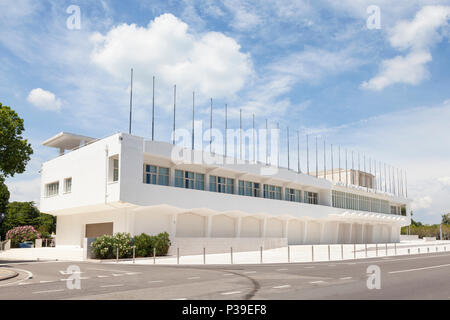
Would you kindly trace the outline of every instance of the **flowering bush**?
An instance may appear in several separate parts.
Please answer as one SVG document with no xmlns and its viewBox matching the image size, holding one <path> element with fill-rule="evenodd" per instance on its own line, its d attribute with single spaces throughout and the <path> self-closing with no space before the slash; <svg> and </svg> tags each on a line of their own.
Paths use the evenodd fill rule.
<svg viewBox="0 0 450 320">
<path fill-rule="evenodd" d="M 119 249 L 119 258 L 124 258 L 131 257 L 132 253 L 132 242 L 131 237 L 129 233 L 117 233 L 112 236 L 110 235 L 104 235 L 97 238 L 92 244 L 93 251 L 96 258 L 105 259 L 109 259 L 116 258 L 117 248 Z"/>
<path fill-rule="evenodd" d="M 6 235 L 6 239 L 11 241 L 12 247 L 16 247 L 19 243 L 27 241 L 33 241 L 36 239 L 40 239 L 41 236 L 39 232 L 35 230 L 33 226 L 28 225 L 26 226 L 22 226 L 16 227 L 8 231 Z"/>
</svg>

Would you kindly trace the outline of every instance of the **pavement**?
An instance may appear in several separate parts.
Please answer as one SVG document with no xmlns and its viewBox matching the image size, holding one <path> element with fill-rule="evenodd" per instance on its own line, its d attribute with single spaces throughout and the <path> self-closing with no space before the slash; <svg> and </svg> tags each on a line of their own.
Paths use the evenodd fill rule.
<svg viewBox="0 0 450 320">
<path fill-rule="evenodd" d="M 15 277 L 19 275 L 18 274 L 16 271 L 5 268 L 0 268 L 0 281 L 7 280 Z"/>
<path fill-rule="evenodd" d="M 133 299 L 217 300 L 288 299 L 436 299 L 450 300 L 450 251 L 417 255 L 386 257 L 377 257 L 366 259 L 308 263 L 243 264 L 223 265 L 158 265 L 114 264 L 83 262 L 9 262 L 0 266 L 20 273 L 16 278 L 0 282 L 0 300 L 21 299 L 42 299 L 46 300 L 67 299 L 88 300 Z"/>
</svg>

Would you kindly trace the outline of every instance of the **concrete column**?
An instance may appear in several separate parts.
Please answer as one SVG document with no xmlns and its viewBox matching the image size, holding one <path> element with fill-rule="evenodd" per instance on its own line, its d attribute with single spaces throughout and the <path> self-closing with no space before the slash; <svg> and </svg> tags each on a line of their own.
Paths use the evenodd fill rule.
<svg viewBox="0 0 450 320">
<path fill-rule="evenodd" d="M 308 221 L 305 221 L 304 224 L 303 240 L 303 244 L 305 244 L 307 239 L 307 233 L 308 227 L 307 229 Z"/>
<path fill-rule="evenodd" d="M 352 242 L 353 238 L 353 223 L 350 223 L 349 234 L 349 243 L 352 243 L 353 241 Z"/>
<path fill-rule="evenodd" d="M 176 237 L 177 221 L 177 214 L 173 214 L 171 218 L 171 225 L 170 238 L 172 238 L 172 239 Z"/>
<path fill-rule="evenodd" d="M 209 173 L 205 173 L 205 189 L 206 191 L 210 191 L 210 175 Z"/>
<path fill-rule="evenodd" d="M 265 216 L 263 220 L 262 232 L 261 237 L 264 238 L 266 237 L 266 231 L 267 223 L 267 219 Z"/>
<path fill-rule="evenodd" d="M 240 216 L 241 217 L 237 217 L 236 222 L 236 232 L 235 236 L 236 238 L 240 238 L 241 237 L 242 221 L 242 217 Z"/>
<path fill-rule="evenodd" d="M 283 232 L 283 236 L 284 238 L 288 238 L 289 234 L 289 220 L 286 220 L 284 224 Z"/>
<path fill-rule="evenodd" d="M 339 243 L 339 237 L 340 227 L 340 223 L 338 222 L 336 222 L 336 230 L 335 239 L 334 243 Z M 342 180 L 342 175 L 341 178 Z"/>
<path fill-rule="evenodd" d="M 361 233 L 361 243 L 365 243 L 366 242 L 364 238 L 365 232 L 365 224 L 363 224 L 365 223 L 361 224 L 362 228 Z"/>
<path fill-rule="evenodd" d="M 126 215 L 127 218 L 126 223 L 126 232 L 130 233 L 131 236 L 134 236 L 135 222 L 135 213 L 136 212 L 127 210 Z"/>
<path fill-rule="evenodd" d="M 211 237 L 212 223 L 213 217 L 214 216 L 210 215 L 206 217 L 207 219 L 206 227 L 207 229 L 205 233 L 207 238 Z"/>
<path fill-rule="evenodd" d="M 319 243 L 325 243 L 325 230 L 326 222 L 319 222 L 320 226 L 320 230 Z"/>
</svg>

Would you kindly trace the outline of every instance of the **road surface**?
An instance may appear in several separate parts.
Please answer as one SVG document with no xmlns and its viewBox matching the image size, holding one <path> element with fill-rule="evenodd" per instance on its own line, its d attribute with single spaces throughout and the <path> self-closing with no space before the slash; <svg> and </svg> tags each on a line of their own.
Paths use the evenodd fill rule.
<svg viewBox="0 0 450 320">
<path fill-rule="evenodd" d="M 439 299 L 450 300 L 450 253 L 429 254 L 341 261 L 335 262 L 249 265 L 165 266 L 116 264 L 112 263 L 62 262 L 26 262 L 16 263 L 0 261 L 0 266 L 13 269 L 20 273 L 18 277 L 0 282 L 0 300 L 13 299 L 181 299 L 193 300 L 210 299 L 242 300 L 255 299 Z M 380 288 L 369 290 L 367 286 L 368 275 L 367 268 L 374 265 L 381 269 Z M 80 289 L 69 289 L 73 276 L 80 277 Z M 66 271 L 70 265 L 80 269 L 80 273 L 71 274 Z"/>
</svg>

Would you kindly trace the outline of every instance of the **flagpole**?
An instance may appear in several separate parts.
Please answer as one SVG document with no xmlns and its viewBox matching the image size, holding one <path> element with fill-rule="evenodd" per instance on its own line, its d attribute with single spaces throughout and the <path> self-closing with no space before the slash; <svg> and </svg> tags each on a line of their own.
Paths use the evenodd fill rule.
<svg viewBox="0 0 450 320">
<path fill-rule="evenodd" d="M 129 134 L 131 134 L 132 130 L 132 106 L 133 88 L 133 68 L 131 68 L 131 78 L 130 95 L 130 103 L 129 120 Z"/>
<path fill-rule="evenodd" d="M 310 175 L 309 160 L 309 137 L 307 133 L 306 137 L 307 153 L 307 174 Z"/>
<path fill-rule="evenodd" d="M 195 91 L 193 91 L 193 94 L 192 99 L 193 97 L 192 104 L 192 150 L 194 150 L 194 145 L 195 123 L 195 112 L 194 114 L 195 106 Z"/>
<path fill-rule="evenodd" d="M 152 93 L 153 91 L 152 100 L 152 141 L 154 141 L 154 122 L 155 104 L 155 76 L 153 76 L 153 84 Z"/>
<path fill-rule="evenodd" d="M 174 107 L 173 112 L 174 110 L 173 119 L 173 145 L 175 145 L 175 137 L 176 121 L 176 85 L 174 85 Z"/>
</svg>

